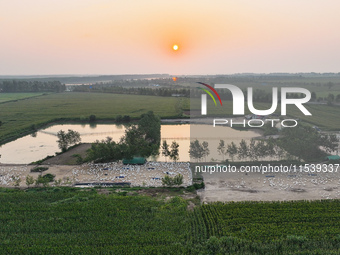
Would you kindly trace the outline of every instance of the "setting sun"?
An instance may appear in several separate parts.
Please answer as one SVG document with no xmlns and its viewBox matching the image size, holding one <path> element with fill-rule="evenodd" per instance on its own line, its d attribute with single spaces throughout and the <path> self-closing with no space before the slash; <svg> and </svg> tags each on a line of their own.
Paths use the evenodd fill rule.
<svg viewBox="0 0 340 255">
<path fill-rule="evenodd" d="M 179 49 L 178 45 L 174 44 L 176 45 L 172 45 L 174 46 L 172 47 L 174 51 L 177 51 Z"/>
</svg>

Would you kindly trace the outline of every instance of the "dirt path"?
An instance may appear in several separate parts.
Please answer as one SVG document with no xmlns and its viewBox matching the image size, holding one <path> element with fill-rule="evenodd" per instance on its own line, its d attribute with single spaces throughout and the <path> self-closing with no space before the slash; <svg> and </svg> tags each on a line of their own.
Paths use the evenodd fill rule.
<svg viewBox="0 0 340 255">
<path fill-rule="evenodd" d="M 207 202 L 220 201 L 224 202 L 229 201 L 274 201 L 297 200 L 340 199 L 340 173 L 328 173 L 310 174 L 306 173 L 298 174 L 286 174 L 282 173 L 265 175 L 260 173 L 250 173 L 247 175 L 239 173 L 217 173 L 215 174 L 202 174 L 206 185 L 205 190 L 200 191 L 199 194 L 203 202 Z"/>
</svg>

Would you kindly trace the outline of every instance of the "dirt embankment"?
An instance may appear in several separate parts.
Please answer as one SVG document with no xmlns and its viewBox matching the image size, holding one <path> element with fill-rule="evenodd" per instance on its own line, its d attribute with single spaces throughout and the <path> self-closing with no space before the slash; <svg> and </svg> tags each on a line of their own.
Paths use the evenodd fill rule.
<svg viewBox="0 0 340 255">
<path fill-rule="evenodd" d="M 77 158 L 72 155 L 78 154 L 83 158 L 87 157 L 86 156 L 86 152 L 91 146 L 91 144 L 89 143 L 83 143 L 85 144 L 80 144 L 80 145 L 73 148 L 66 152 L 59 155 L 55 156 L 52 158 L 48 159 L 43 162 L 44 165 L 77 165 Z"/>
</svg>

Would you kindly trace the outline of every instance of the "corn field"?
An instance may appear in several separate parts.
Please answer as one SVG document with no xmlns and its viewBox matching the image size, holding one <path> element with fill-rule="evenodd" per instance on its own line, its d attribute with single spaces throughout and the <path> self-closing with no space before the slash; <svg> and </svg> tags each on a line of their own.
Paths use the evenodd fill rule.
<svg viewBox="0 0 340 255">
<path fill-rule="evenodd" d="M 128 195 L 124 192 L 105 195 L 97 193 L 95 189 L 80 190 L 71 188 L 48 188 L 23 190 L 0 189 L 0 254 L 162 254 L 340 254 L 340 200 L 282 202 L 256 202 L 218 203 L 196 206 L 193 211 L 187 210 L 187 201 L 178 196 L 166 201 L 148 196 L 136 195 Z"/>
</svg>

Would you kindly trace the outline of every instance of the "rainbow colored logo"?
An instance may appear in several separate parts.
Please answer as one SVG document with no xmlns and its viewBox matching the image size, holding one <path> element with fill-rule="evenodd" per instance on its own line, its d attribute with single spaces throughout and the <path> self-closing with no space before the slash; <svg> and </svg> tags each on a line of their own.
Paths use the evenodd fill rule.
<svg viewBox="0 0 340 255">
<path fill-rule="evenodd" d="M 211 90 L 217 97 L 218 98 L 221 105 L 222 107 L 222 102 L 220 97 L 216 90 L 214 88 L 207 84 L 201 82 L 197 82 L 197 83 L 205 86 Z M 216 107 L 217 105 L 216 101 L 215 99 L 211 92 L 206 89 L 199 87 L 197 87 L 197 88 L 202 90 L 208 94 L 213 100 L 215 104 Z"/>
</svg>

